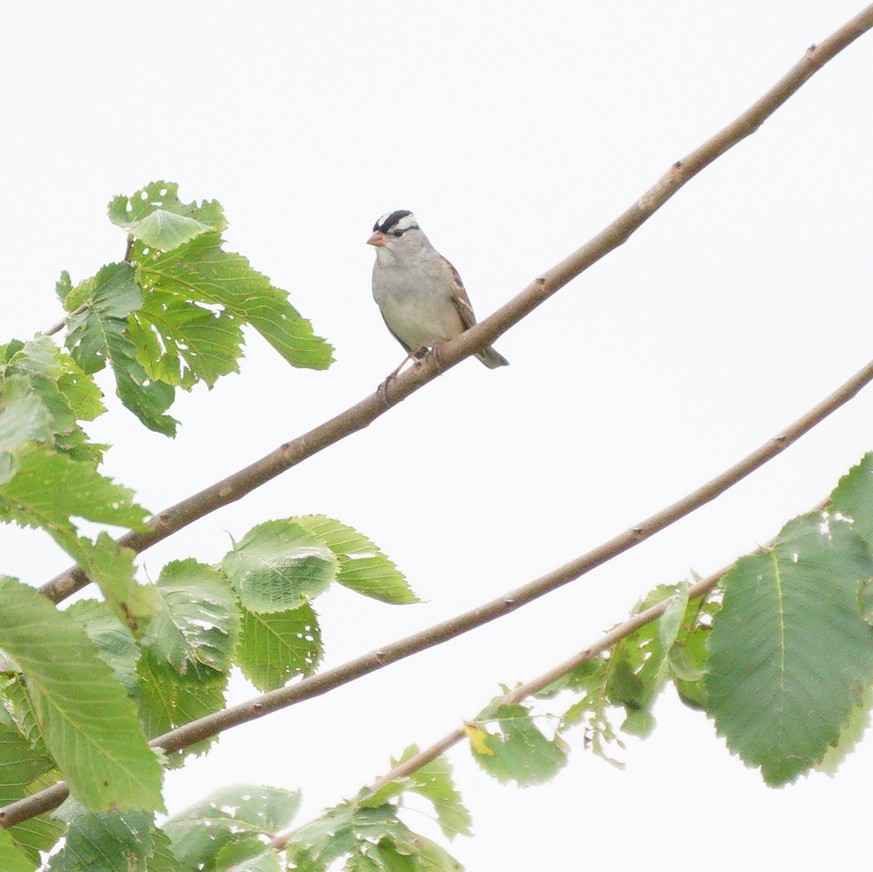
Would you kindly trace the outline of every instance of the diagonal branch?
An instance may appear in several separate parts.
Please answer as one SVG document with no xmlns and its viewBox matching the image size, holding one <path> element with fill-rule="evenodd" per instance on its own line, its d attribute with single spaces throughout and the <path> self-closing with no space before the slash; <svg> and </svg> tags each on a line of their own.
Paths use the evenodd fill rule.
<svg viewBox="0 0 873 872">
<path fill-rule="evenodd" d="M 215 510 L 237 500 L 268 481 L 338 441 L 369 425 L 389 409 L 434 379 L 441 372 L 488 345 L 569 282 L 626 241 L 649 218 L 686 182 L 747 136 L 751 134 L 827 62 L 873 26 L 873 9 L 870 5 L 817 46 L 811 46 L 793 68 L 745 112 L 684 159 L 677 161 L 670 170 L 626 211 L 590 241 L 531 283 L 525 290 L 486 319 L 440 349 L 439 363 L 431 357 L 395 380 L 385 392 L 377 392 L 305 434 L 285 444 L 259 460 L 154 516 L 146 532 L 132 532 L 120 538 L 119 543 L 139 553 Z M 41 592 L 57 603 L 89 583 L 81 567 L 72 567 L 40 587 Z"/>
<path fill-rule="evenodd" d="M 498 700 L 496 704 L 516 704 L 539 692 L 563 676 L 608 650 L 647 624 L 661 617 L 671 602 L 669 597 L 647 609 L 632 616 L 605 633 L 585 649 L 526 683 L 508 692 Z M 430 746 L 397 766 L 368 785 L 366 790 L 374 793 L 390 782 L 408 776 L 436 758 L 465 738 L 464 728 L 457 728 L 441 738 Z M 732 566 L 731 564 L 688 588 L 689 600 L 704 596 L 712 591 Z M 289 836 L 280 834 L 271 841 L 271 847 L 282 848 L 288 842 Z"/>
<path fill-rule="evenodd" d="M 646 625 L 662 616 L 672 600 L 668 597 L 649 608 L 630 617 L 603 634 L 586 648 L 523 685 L 518 686 L 495 701 L 496 706 L 516 704 L 541 691 L 554 682 L 613 647 Z M 463 727 L 453 730 L 422 751 L 398 765 L 369 784 L 363 791 L 374 794 L 389 783 L 411 775 L 443 754 L 466 737 L 466 732 Z M 731 564 L 690 586 L 687 591 L 689 600 L 707 596 L 735 564 Z M 269 842 L 271 848 L 282 851 L 301 828 L 299 826 L 277 835 Z M 816 510 L 823 510 L 830 503 L 829 499 L 817 505 Z M 770 546 L 762 546 L 759 551 Z"/>
<path fill-rule="evenodd" d="M 150 744 L 172 753 L 229 729 L 327 692 L 392 663 L 442 643 L 503 616 L 579 577 L 635 546 L 711 501 L 781 452 L 830 414 L 853 398 L 861 388 L 873 380 L 872 360 L 836 391 L 787 428 L 717 477 L 686 496 L 576 559 L 501 597 L 309 678 L 191 722 L 155 738 Z M 68 795 L 67 784 L 60 782 L 51 787 L 0 809 L 0 826 L 8 827 L 57 807 Z M 660 614 L 655 606 L 619 626 L 635 628 Z M 694 597 L 705 591 L 700 582 L 689 590 Z M 610 639 L 606 648 L 623 636 L 614 637 L 615 630 L 603 638 Z M 525 686 L 530 694 L 538 689 L 533 682 Z M 605 648 L 591 647 L 592 656 Z"/>
</svg>

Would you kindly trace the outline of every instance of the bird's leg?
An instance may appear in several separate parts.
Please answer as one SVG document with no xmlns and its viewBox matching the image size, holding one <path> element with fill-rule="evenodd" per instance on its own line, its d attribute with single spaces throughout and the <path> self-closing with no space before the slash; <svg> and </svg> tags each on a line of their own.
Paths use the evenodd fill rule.
<svg viewBox="0 0 873 872">
<path fill-rule="evenodd" d="M 422 356 L 426 351 L 425 347 L 424 348 L 410 349 L 407 354 L 396 369 L 390 373 L 378 387 L 377 392 L 382 399 L 387 408 L 389 405 L 387 398 L 387 389 L 390 383 L 395 380 L 400 372 L 409 360 Z"/>
</svg>

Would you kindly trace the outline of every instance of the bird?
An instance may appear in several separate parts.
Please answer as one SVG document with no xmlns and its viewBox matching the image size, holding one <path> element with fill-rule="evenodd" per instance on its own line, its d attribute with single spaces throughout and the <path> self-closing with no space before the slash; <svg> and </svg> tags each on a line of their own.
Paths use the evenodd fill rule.
<svg viewBox="0 0 873 872">
<path fill-rule="evenodd" d="M 414 214 L 408 210 L 397 210 L 380 216 L 367 243 L 375 247 L 376 258 L 373 269 L 372 292 L 388 330 L 407 351 L 407 355 L 396 370 L 387 377 L 386 383 L 396 376 L 409 359 L 421 360 L 430 348 L 438 355 L 440 343 L 458 336 L 476 323 L 476 318 L 459 274 L 452 264 L 435 249 L 419 226 Z M 487 368 L 495 368 L 508 365 L 509 361 L 490 346 L 474 353 Z"/>
</svg>

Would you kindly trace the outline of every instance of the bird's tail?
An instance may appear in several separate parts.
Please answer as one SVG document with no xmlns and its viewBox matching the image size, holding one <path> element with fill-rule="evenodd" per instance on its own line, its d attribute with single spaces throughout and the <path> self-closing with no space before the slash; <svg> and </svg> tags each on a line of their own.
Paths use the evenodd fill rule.
<svg viewBox="0 0 873 872">
<path fill-rule="evenodd" d="M 487 347 L 474 355 L 487 367 L 491 369 L 509 365 L 509 361 L 500 354 L 492 347 Z"/>
</svg>

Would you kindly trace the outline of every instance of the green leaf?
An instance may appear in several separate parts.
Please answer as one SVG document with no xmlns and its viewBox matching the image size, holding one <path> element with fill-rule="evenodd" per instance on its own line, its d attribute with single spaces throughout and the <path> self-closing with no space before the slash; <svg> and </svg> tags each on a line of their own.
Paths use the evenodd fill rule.
<svg viewBox="0 0 873 872">
<path fill-rule="evenodd" d="M 56 294 L 61 303 L 64 304 L 66 311 L 70 311 L 66 304 L 67 299 L 73 290 L 73 285 L 69 271 L 63 269 L 55 286 Z"/>
<path fill-rule="evenodd" d="M 131 549 L 123 547 L 105 533 L 100 533 L 93 544 L 83 539 L 77 539 L 77 549 L 68 549 L 86 573 L 98 586 L 115 612 L 137 636 L 157 612 L 157 597 L 155 587 L 139 585 L 135 579 L 134 553 Z"/>
<path fill-rule="evenodd" d="M 94 543 L 79 536 L 73 518 L 145 530 L 146 510 L 132 502 L 132 492 L 98 473 L 93 461 L 78 461 L 43 446 L 32 443 L 16 451 L 17 471 L 13 478 L 0 486 L 0 519 L 43 529 L 82 566 L 127 623 L 134 629 L 154 611 L 153 592 L 134 583 L 133 551 L 121 547 L 103 532 Z"/>
<path fill-rule="evenodd" d="M 13 726 L 6 724 L 0 724 L 0 806 L 21 798 L 27 794 L 27 786 L 36 779 L 54 767 L 54 761 L 49 757 L 32 748 L 26 738 Z"/>
<path fill-rule="evenodd" d="M 167 251 L 177 247 L 204 233 L 224 230 L 227 225 L 222 208 L 217 201 L 203 201 L 199 206 L 196 202 L 182 203 L 178 197 L 178 185 L 172 182 L 156 181 L 147 185 L 131 197 L 117 196 L 110 202 L 108 209 L 110 221 L 128 231 L 131 236 L 149 246 Z"/>
<path fill-rule="evenodd" d="M 622 723 L 621 728 L 627 734 L 636 736 L 640 738 L 645 738 L 649 736 L 655 727 L 655 720 L 650 711 L 643 709 L 631 711 Z"/>
<path fill-rule="evenodd" d="M 359 803 L 364 807 L 377 807 L 407 791 L 418 793 L 433 804 L 441 830 L 450 839 L 460 834 L 470 836 L 472 820 L 469 812 L 463 804 L 460 794 L 453 783 L 451 766 L 446 756 L 441 756 L 419 768 L 408 776 L 391 781 L 374 794 L 368 796 Z M 392 769 L 419 754 L 419 748 L 414 744 L 405 750 L 399 759 L 391 759 Z"/>
<path fill-rule="evenodd" d="M 255 856 L 245 859 L 230 866 L 225 865 L 223 852 L 219 855 L 220 868 L 232 872 L 284 872 L 285 868 L 281 861 L 279 853 L 272 849 L 265 849 L 261 845 L 261 852 Z"/>
<path fill-rule="evenodd" d="M 45 741 L 74 796 L 91 809 L 153 809 L 161 807 L 161 766 L 153 751 L 146 744 L 133 705 L 104 662 L 98 657 L 82 628 L 34 589 L 8 578 L 0 579 L 0 647 L 15 659 L 27 679 L 27 690 Z"/>
<path fill-rule="evenodd" d="M 707 672 L 709 653 L 708 640 L 711 628 L 704 625 L 697 625 L 684 639 L 681 644 L 674 645 L 669 654 L 669 665 L 674 681 L 688 683 L 701 683 Z"/>
<path fill-rule="evenodd" d="M 299 608 L 325 591 L 337 575 L 338 559 L 330 549 L 321 544 L 300 526 L 290 521 L 270 521 L 252 528 L 223 560 L 222 567 L 234 586 L 244 607 L 253 612 L 279 612 Z"/>
<path fill-rule="evenodd" d="M 21 733 L 12 726 L 3 724 L 0 728 L 0 807 L 29 796 L 33 792 L 32 783 L 54 768 L 54 761 L 40 751 L 34 749 Z M 39 860 L 39 851 L 48 851 L 63 834 L 64 826 L 46 816 L 39 816 L 16 825 L 7 831 L 15 842 L 34 860 Z M 0 862 L 0 869 L 6 870 L 6 865 Z"/>
<path fill-rule="evenodd" d="M 669 604 L 658 621 L 659 643 L 661 650 L 666 653 L 670 650 L 676 641 L 688 608 L 689 599 L 688 594 L 688 583 L 683 583 L 677 587 L 676 591 L 672 596 Z"/>
<path fill-rule="evenodd" d="M 148 872 L 180 872 L 180 868 L 177 860 L 172 851 L 172 847 L 169 838 L 161 829 L 157 829 L 153 835 L 153 852 L 148 862 Z"/>
<path fill-rule="evenodd" d="M 123 404 L 149 428 L 165 435 L 174 435 L 178 421 L 164 414 L 174 399 L 174 389 L 170 385 L 150 379 L 142 366 L 136 359 L 136 348 L 127 334 L 128 316 L 143 305 L 143 291 L 134 276 L 133 267 L 125 262 L 104 266 L 86 287 L 83 301 L 84 311 L 72 313 L 67 319 L 68 331 L 66 343 L 75 359 L 84 371 L 90 373 L 100 370 L 109 362 L 115 375 L 117 393 Z M 74 293 L 65 300 L 69 307 Z"/>
<path fill-rule="evenodd" d="M 11 834 L 7 831 L 0 829 L 0 867 L 6 872 L 34 872 L 37 868 L 37 861 L 33 858 L 28 857 L 14 842 Z"/>
<path fill-rule="evenodd" d="M 69 828 L 64 847 L 52 857 L 49 866 L 50 872 L 153 872 L 154 868 L 150 861 L 159 845 L 169 842 L 155 825 L 152 815 L 141 811 L 125 813 L 86 811 L 75 805 L 75 813 L 66 815 L 69 819 Z"/>
<path fill-rule="evenodd" d="M 832 510 L 854 520 L 853 530 L 869 543 L 873 545 L 873 452 L 868 452 L 857 465 L 852 468 L 840 481 L 831 495 Z"/>
<path fill-rule="evenodd" d="M 834 776 L 845 759 L 863 739 L 871 723 L 871 711 L 873 711 L 873 687 L 867 685 L 862 690 L 862 698 L 860 704 L 853 709 L 848 722 L 842 729 L 838 743 L 829 747 L 823 759 L 815 766 L 816 770 Z"/>
<path fill-rule="evenodd" d="M 412 591 L 405 577 L 391 560 L 368 538 L 351 527 L 323 515 L 294 516 L 290 520 L 307 530 L 317 541 L 331 549 L 339 560 L 339 571 L 336 577 L 337 582 L 361 594 L 392 604 L 403 604 L 421 602 Z"/>
<path fill-rule="evenodd" d="M 237 662 L 244 675 L 255 687 L 264 692 L 283 686 L 291 678 L 298 675 L 310 675 L 323 658 L 323 647 L 318 617 L 309 604 L 294 609 L 281 612 L 257 613 L 244 610 L 242 626 L 237 654 Z"/>
<path fill-rule="evenodd" d="M 562 733 L 582 725 L 585 747 L 617 768 L 623 768 L 624 764 L 614 756 L 615 748 L 625 748 L 617 736 L 617 729 L 612 717 L 614 706 L 608 695 L 610 689 L 615 660 L 611 652 L 584 662 L 539 692 L 536 697 L 551 698 L 563 690 L 581 694 L 579 700 L 569 707 L 561 717 L 559 729 Z M 481 750 L 487 753 L 488 747 L 484 743 L 485 733 Z M 474 728 L 468 724 L 468 733 Z"/>
<path fill-rule="evenodd" d="M 203 665 L 221 672 L 229 670 L 238 632 L 239 614 L 234 594 L 226 579 L 214 569 L 192 559 L 170 562 L 163 569 L 155 587 L 158 595 L 160 604 L 158 616 L 151 624 L 144 642 L 159 651 L 180 675 L 184 675 L 191 665 Z"/>
<path fill-rule="evenodd" d="M 133 693 L 137 686 L 136 665 L 140 655 L 140 650 L 128 626 L 121 621 L 108 602 L 89 599 L 76 601 L 64 611 L 83 627 L 88 637 L 94 644 L 100 657 L 112 670 L 116 677 L 128 693 Z"/>
<path fill-rule="evenodd" d="M 163 827 L 173 844 L 173 852 L 184 869 L 197 869 L 212 868 L 219 853 L 229 845 L 250 840 L 252 836 L 273 836 L 286 827 L 297 813 L 300 802 L 300 792 L 263 786 L 235 785 L 218 790 L 201 802 L 167 820 Z"/>
<path fill-rule="evenodd" d="M 146 510 L 132 502 L 133 491 L 114 483 L 97 472 L 95 464 L 89 461 L 76 461 L 64 454 L 56 453 L 46 447 L 33 445 L 19 450 L 17 454 L 19 469 L 15 477 L 0 488 L 0 515 L 23 525 L 42 528 L 53 534 L 62 545 L 77 534 L 71 519 L 76 518 L 139 530 L 145 529 Z"/>
<path fill-rule="evenodd" d="M 25 688 L 26 678 L 20 672 L 20 667 L 10 662 L 6 667 L 9 671 L 0 681 L 2 692 L 0 699 L 5 710 L 4 714 L 9 723 L 13 724 L 31 748 L 39 755 L 50 759 L 51 755 L 44 742 L 32 703 Z M 9 662 L 10 657 L 3 658 Z M 1 581 L 5 576 L 0 576 Z"/>
<path fill-rule="evenodd" d="M 59 349 L 48 336 L 37 336 L 8 355 L 6 362 L 0 366 L 0 378 L 3 382 L 0 393 L 7 400 L 13 392 L 39 399 L 48 414 L 47 426 L 48 434 L 40 432 L 31 437 L 40 441 L 50 441 L 54 448 L 80 460 L 99 460 L 105 447 L 92 443 L 77 422 L 83 420 L 92 420 L 105 411 L 99 391 L 92 376 L 84 372 L 70 355 Z M 21 386 L 12 390 L 16 382 Z"/>
<path fill-rule="evenodd" d="M 502 782 L 513 780 L 522 785 L 540 783 L 551 779 L 566 762 L 566 746 L 558 735 L 549 741 L 535 725 L 527 708 L 519 704 L 498 704 L 488 706 L 476 720 L 475 726 L 486 734 L 482 739 L 485 748 L 478 749 L 471 741 L 471 752 L 481 767 Z"/>
<path fill-rule="evenodd" d="M 19 468 L 15 452 L 21 445 L 31 441 L 45 442 L 51 439 L 48 411 L 38 396 L 24 394 L 29 386 L 22 380 L 6 380 L 0 383 L 0 485 L 4 485 L 15 476 Z M 19 386 L 23 386 L 24 390 L 19 390 Z"/>
<path fill-rule="evenodd" d="M 390 804 L 374 807 L 359 807 L 347 804 L 342 804 L 325 812 L 322 817 L 296 830 L 288 846 L 288 857 L 292 868 L 301 872 L 314 872 L 337 868 L 333 863 L 341 858 L 347 858 L 343 868 L 347 870 L 386 870 L 392 872 L 455 872 L 462 869 L 461 865 L 441 848 L 419 834 L 412 832 L 396 815 L 396 809 Z"/>
<path fill-rule="evenodd" d="M 823 758 L 829 746 L 836 742 L 873 671 L 873 639 L 858 610 L 858 581 L 873 574 L 873 565 L 866 546 L 849 525 L 823 513 L 813 513 L 788 522 L 767 552 L 742 558 L 723 579 L 724 602 L 711 631 L 707 709 L 730 748 L 749 765 L 760 767 L 765 781 L 773 786 L 787 783 Z"/>
<path fill-rule="evenodd" d="M 142 251 L 134 252 L 143 284 L 151 291 L 160 291 L 177 296 L 184 300 L 220 306 L 236 318 L 252 326 L 293 366 L 325 370 L 332 361 L 332 346 L 321 338 L 314 335 L 309 321 L 303 318 L 289 302 L 287 293 L 273 286 L 266 277 L 252 269 L 245 257 L 222 250 L 220 234 L 206 233 L 169 253 L 145 255 Z"/>
<path fill-rule="evenodd" d="M 153 738 L 179 726 L 224 709 L 228 675 L 200 665 L 190 665 L 183 677 L 159 654 L 148 647 L 144 647 L 136 668 L 138 683 L 134 696 L 139 707 L 141 720 L 147 736 Z M 216 738 L 210 737 L 184 750 L 185 755 L 203 753 Z"/>
<path fill-rule="evenodd" d="M 27 393 L 30 386 L 24 379 L 16 380 L 7 379 L 0 383 L 0 450 L 11 451 L 28 441 L 46 442 L 51 438 L 50 415 L 45 405 L 37 395 Z"/>
<path fill-rule="evenodd" d="M 613 659 L 614 663 L 610 673 L 607 685 L 607 695 L 610 702 L 615 705 L 620 705 L 629 710 L 636 710 L 642 708 L 645 704 L 649 689 L 625 659 L 614 655 Z"/>
<path fill-rule="evenodd" d="M 239 371 L 239 361 L 243 336 L 240 321 L 226 310 L 215 311 L 159 290 L 151 290 L 141 308 L 132 314 L 128 326 L 128 335 L 137 348 L 137 358 L 150 377 L 188 390 L 201 380 L 211 388 L 220 376 Z"/>
</svg>

